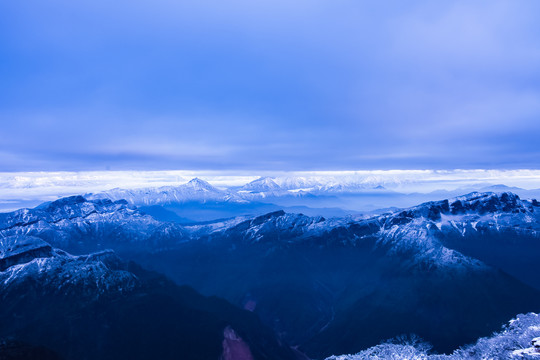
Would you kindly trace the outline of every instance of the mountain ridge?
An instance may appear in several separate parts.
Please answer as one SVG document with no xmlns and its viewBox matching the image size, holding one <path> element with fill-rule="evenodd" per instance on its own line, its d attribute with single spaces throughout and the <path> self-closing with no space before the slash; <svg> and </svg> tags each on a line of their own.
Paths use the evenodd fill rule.
<svg viewBox="0 0 540 360">
<path fill-rule="evenodd" d="M 240 217 L 224 221 L 184 226 L 175 223 L 158 221 L 124 201 L 88 200 L 78 197 L 4 215 L 0 219 L 0 237 L 31 234 L 66 250 L 73 248 L 80 252 L 110 248 L 148 268 L 169 275 L 176 283 L 190 285 L 205 295 L 218 295 L 239 306 L 248 306 L 284 340 L 298 346 L 310 356 L 320 357 L 362 349 L 383 338 L 389 338 L 409 329 L 427 338 L 440 350 L 448 351 L 498 328 L 502 322 L 520 312 L 537 311 L 540 286 L 519 271 L 508 274 L 508 269 L 519 269 L 521 262 L 531 274 L 538 268 L 534 254 L 538 245 L 539 214 L 537 202 L 524 200 L 511 193 L 472 193 L 467 195 L 366 217 L 325 218 L 276 211 L 256 217 Z M 387 327 L 366 333 L 363 327 L 375 322 L 388 323 Z M 515 244 L 528 243 L 526 252 L 504 242 L 510 233 Z M 480 244 L 484 251 L 479 255 L 462 244 Z M 435 318 L 446 327 L 444 334 L 435 333 Z M 520 262 L 504 262 L 517 253 Z M 465 330 L 460 314 L 469 316 Z M 485 256 L 486 249 L 494 256 L 490 259 Z M 486 239 L 491 239 L 488 248 L 484 244 Z M 363 335 L 356 337 L 351 329 Z"/>
<path fill-rule="evenodd" d="M 47 252 L 35 252 L 43 247 L 43 240 L 35 237 L 19 236 L 1 239 L 0 248 L 0 261 L 18 258 L 0 271 L 0 297 L 2 304 L 0 311 L 0 337 L 48 348 L 68 359 L 110 359 L 121 358 L 144 359 L 155 357 L 163 359 L 189 358 L 216 359 L 226 350 L 221 344 L 227 339 L 227 334 L 233 332 L 236 340 L 244 344 L 244 353 L 249 354 L 251 359 L 264 359 L 273 358 L 287 360 L 299 359 L 296 353 L 278 341 L 275 337 L 252 313 L 236 308 L 224 300 L 214 297 L 210 298 L 202 296 L 190 287 L 176 285 L 163 276 L 143 269 L 135 263 L 122 261 L 112 250 L 75 256 L 50 246 Z M 14 350 L 0 348 L 0 357 Z M 26 254 L 25 259 L 16 256 Z"/>
</svg>

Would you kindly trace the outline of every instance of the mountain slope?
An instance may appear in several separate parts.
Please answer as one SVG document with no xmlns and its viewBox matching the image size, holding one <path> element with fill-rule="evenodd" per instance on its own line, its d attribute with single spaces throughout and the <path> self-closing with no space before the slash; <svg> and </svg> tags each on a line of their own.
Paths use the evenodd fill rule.
<svg viewBox="0 0 540 360">
<path fill-rule="evenodd" d="M 427 203 L 401 211 L 364 218 L 329 219 L 277 212 L 254 218 L 242 218 L 213 223 L 185 226 L 157 221 L 120 202 L 74 198 L 50 204 L 44 209 L 27 210 L 6 215 L 0 223 L 0 235 L 29 234 L 78 248 L 108 246 L 150 268 L 166 274 L 178 283 L 192 286 L 205 295 L 217 295 L 255 312 L 284 339 L 300 347 L 313 357 L 322 357 L 337 353 L 352 353 L 402 333 L 415 332 L 432 342 L 439 351 L 448 351 L 496 330 L 502 322 L 520 312 L 539 311 L 539 290 L 521 283 L 528 280 L 516 263 L 481 261 L 502 243 L 506 258 L 517 252 L 527 264 L 529 272 L 537 274 L 540 266 L 532 262 L 538 252 L 524 253 L 520 247 L 523 241 L 535 249 L 538 243 L 539 203 L 523 200 L 510 193 L 473 193 L 459 198 Z M 479 239 L 493 242 L 473 258 L 452 245 L 458 243 L 474 243 Z M 515 236 L 508 246 L 504 241 L 508 234 Z M 505 259 L 500 249 L 495 260 Z M 57 239 L 72 239 L 66 244 Z M 41 216 L 46 220 L 34 221 Z"/>
<path fill-rule="evenodd" d="M 339 349 L 353 351 L 375 344 L 382 339 L 408 332 L 416 332 L 426 337 L 440 350 L 449 351 L 480 336 L 489 334 L 508 318 L 519 312 L 539 309 L 538 291 L 524 285 L 518 280 L 444 245 L 442 239 L 449 234 L 458 234 L 466 239 L 474 231 L 465 229 L 492 224 L 497 228 L 514 229 L 519 236 L 522 230 L 512 226 L 518 223 L 528 227 L 527 236 L 534 236 L 538 223 L 534 205 L 509 194 L 471 194 L 463 198 L 424 204 L 407 210 L 363 220 L 313 218 L 279 212 L 249 220 L 202 237 L 202 242 L 185 242 L 176 253 L 156 254 L 153 266 L 170 274 L 178 281 L 190 283 L 206 293 L 217 293 L 239 304 L 250 304 L 261 317 L 292 342 L 303 344 L 302 349 L 313 356 L 327 355 Z M 230 286 L 236 278 L 239 286 Z"/>
<path fill-rule="evenodd" d="M 13 338 L 24 343 L 47 347 L 68 359 L 116 359 L 120 358 L 141 359 L 155 358 L 166 359 L 188 358 L 193 359 L 218 359 L 223 352 L 224 345 L 232 332 L 237 342 L 243 343 L 245 353 L 253 359 L 296 359 L 293 351 L 279 344 L 273 333 L 263 326 L 253 314 L 239 309 L 220 299 L 203 297 L 188 287 L 179 287 L 160 275 L 146 271 L 133 263 L 124 263 L 110 251 L 82 256 L 73 256 L 60 250 L 45 246 L 41 239 L 17 236 L 3 239 L 0 248 L 2 262 L 12 264 L 0 272 L 0 338 Z"/>
</svg>

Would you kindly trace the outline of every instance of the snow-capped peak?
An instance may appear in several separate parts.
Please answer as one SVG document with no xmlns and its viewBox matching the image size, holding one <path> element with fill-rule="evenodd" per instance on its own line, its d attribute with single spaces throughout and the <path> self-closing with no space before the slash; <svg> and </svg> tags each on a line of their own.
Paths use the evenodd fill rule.
<svg viewBox="0 0 540 360">
<path fill-rule="evenodd" d="M 227 202 L 245 202 L 239 196 L 232 192 L 216 188 L 206 181 L 199 178 L 194 178 L 185 184 L 174 186 L 169 186 L 154 188 L 148 188 L 128 190 L 129 189 L 115 189 L 96 194 L 91 194 L 87 195 L 87 199 L 94 199 L 107 198 L 113 200 L 125 199 L 128 203 L 138 205 L 148 205 L 178 203 L 189 202 L 206 202 L 210 201 Z"/>
<path fill-rule="evenodd" d="M 243 186 L 242 189 L 243 190 L 254 192 L 269 192 L 278 191 L 282 188 L 270 177 L 262 177 L 255 180 Z"/>
<path fill-rule="evenodd" d="M 191 188 L 195 190 L 210 191 L 219 191 L 219 190 L 206 181 L 196 177 L 189 181 L 185 186 Z"/>
</svg>

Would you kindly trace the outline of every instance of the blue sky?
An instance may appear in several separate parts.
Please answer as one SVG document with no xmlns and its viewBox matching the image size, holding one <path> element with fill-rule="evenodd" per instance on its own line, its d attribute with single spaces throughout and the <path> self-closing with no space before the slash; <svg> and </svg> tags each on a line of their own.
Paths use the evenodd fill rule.
<svg viewBox="0 0 540 360">
<path fill-rule="evenodd" d="M 487 168 L 494 169 L 540 168 L 538 139 L 540 123 L 540 1 L 411 1 L 283 0 L 115 1 L 1 1 L 0 7 L 0 171 L 213 169 L 218 170 L 275 170 L 424 169 Z"/>
</svg>

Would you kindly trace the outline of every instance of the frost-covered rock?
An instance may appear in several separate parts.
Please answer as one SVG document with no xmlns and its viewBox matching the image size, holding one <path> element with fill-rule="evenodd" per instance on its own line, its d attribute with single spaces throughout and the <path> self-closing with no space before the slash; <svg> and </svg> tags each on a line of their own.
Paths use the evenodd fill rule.
<svg viewBox="0 0 540 360">
<path fill-rule="evenodd" d="M 0 271 L 3 271 L 11 266 L 27 262 L 38 257 L 49 257 L 52 253 L 52 249 L 49 244 L 39 238 L 26 236 L 11 236 L 6 238 L 0 239 Z"/>
<path fill-rule="evenodd" d="M 329 357 L 325 360 L 375 360 L 379 359 L 408 360 L 480 360 L 490 359 L 495 360 L 518 359 L 540 359 L 540 337 L 540 315 L 533 313 L 519 315 L 508 323 L 501 331 L 489 337 L 479 339 L 475 344 L 463 347 L 448 355 L 435 354 L 430 352 L 430 348 L 421 342 L 399 341 L 393 340 L 370 348 L 353 355 L 342 355 Z"/>
<path fill-rule="evenodd" d="M 41 239 L 33 237 L 18 236 L 0 240 L 0 250 L 2 265 L 0 269 L 0 297 L 6 298 L 15 294 L 24 294 L 26 287 L 35 288 L 32 284 L 38 284 L 39 288 L 51 293 L 65 294 L 70 293 L 84 294 L 93 297 L 110 292 L 120 292 L 132 290 L 138 283 L 134 275 L 125 270 L 125 265 L 111 250 L 82 256 L 74 256 L 63 251 L 52 247 Z"/>
</svg>

